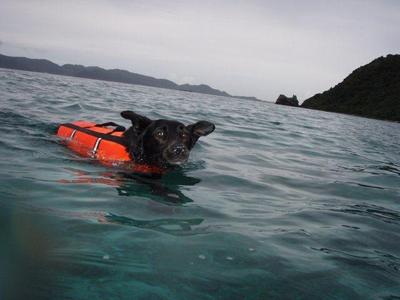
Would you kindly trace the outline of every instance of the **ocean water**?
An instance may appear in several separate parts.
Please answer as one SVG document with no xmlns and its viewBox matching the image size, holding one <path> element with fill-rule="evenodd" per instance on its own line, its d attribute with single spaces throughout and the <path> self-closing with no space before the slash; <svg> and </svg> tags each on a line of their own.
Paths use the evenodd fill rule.
<svg viewBox="0 0 400 300">
<path fill-rule="evenodd" d="M 305 299 L 400 299 L 400 124 L 330 113 L 286 107 L 266 103 L 147 87 L 19 71 L 0 69 L 0 299 Z M 149 117 L 178 119 L 187 124 L 203 119 L 216 123 L 216 132 L 198 141 L 186 165 L 169 173 L 160 180 L 151 180 L 100 165 L 71 153 L 54 136 L 57 124 L 81 119 L 99 122 L 112 121 L 127 125 L 119 116 L 119 111 L 130 109 Z"/>
</svg>

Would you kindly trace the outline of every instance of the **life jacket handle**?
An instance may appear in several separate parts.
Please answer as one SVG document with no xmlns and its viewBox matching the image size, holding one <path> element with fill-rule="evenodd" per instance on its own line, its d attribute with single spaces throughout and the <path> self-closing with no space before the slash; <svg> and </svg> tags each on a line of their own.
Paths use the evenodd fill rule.
<svg viewBox="0 0 400 300">
<path fill-rule="evenodd" d="M 104 127 L 111 126 L 115 127 L 115 129 L 107 134 L 111 135 L 112 133 L 117 132 L 122 132 L 126 131 L 126 129 L 125 127 L 120 125 L 113 122 L 105 122 L 107 123 L 96 124 L 93 126 L 84 127 L 84 128 L 99 127 Z"/>
</svg>

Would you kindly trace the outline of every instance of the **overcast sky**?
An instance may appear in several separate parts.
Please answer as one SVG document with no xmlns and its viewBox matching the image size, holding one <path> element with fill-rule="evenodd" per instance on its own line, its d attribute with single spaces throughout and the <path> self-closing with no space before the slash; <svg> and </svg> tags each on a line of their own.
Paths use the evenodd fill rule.
<svg viewBox="0 0 400 300">
<path fill-rule="evenodd" d="M 0 0 L 0 53 L 13 56 L 25 56 L 35 58 L 47 58 L 59 64 L 70 63 L 101 66 L 107 68 L 120 68 L 160 78 L 167 78 L 178 83 L 207 84 L 235 95 L 252 95 L 273 102 L 281 92 L 288 95 L 297 94 L 301 100 L 327 89 L 341 81 L 354 69 L 382 55 L 400 52 L 400 0 L 352 0 L 334 1 L 312 0 L 248 1 L 134 0 L 88 0 L 84 1 L 30 0 Z"/>
</svg>

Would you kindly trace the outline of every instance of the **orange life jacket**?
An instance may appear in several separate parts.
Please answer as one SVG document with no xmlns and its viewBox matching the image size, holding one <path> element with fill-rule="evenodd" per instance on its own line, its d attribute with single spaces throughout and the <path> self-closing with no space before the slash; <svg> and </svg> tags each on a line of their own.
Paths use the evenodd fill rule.
<svg viewBox="0 0 400 300">
<path fill-rule="evenodd" d="M 96 159 L 104 165 L 109 166 L 121 166 L 135 172 L 150 174 L 162 174 L 165 170 L 159 167 L 142 164 L 138 164 L 133 161 L 126 147 L 126 142 L 123 136 L 123 132 L 114 130 L 109 128 L 92 122 L 84 121 L 76 121 L 71 123 L 61 124 L 58 129 L 57 136 L 61 138 L 65 141 L 68 148 L 82 156 Z"/>
</svg>

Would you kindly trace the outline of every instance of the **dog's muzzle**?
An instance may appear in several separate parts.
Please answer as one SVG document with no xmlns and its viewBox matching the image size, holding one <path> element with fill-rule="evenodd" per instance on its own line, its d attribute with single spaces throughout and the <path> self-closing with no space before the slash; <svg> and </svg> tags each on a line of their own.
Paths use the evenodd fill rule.
<svg viewBox="0 0 400 300">
<path fill-rule="evenodd" d="M 189 156 L 189 151 L 187 147 L 185 145 L 181 144 L 175 144 L 175 145 L 168 147 L 164 153 L 164 157 L 168 163 L 173 164 L 179 164 L 183 163 L 187 161 Z"/>
</svg>

